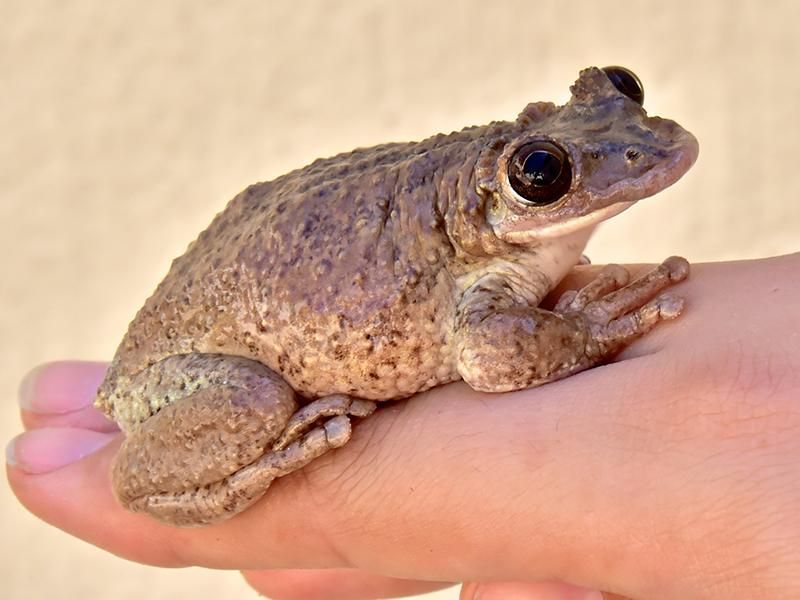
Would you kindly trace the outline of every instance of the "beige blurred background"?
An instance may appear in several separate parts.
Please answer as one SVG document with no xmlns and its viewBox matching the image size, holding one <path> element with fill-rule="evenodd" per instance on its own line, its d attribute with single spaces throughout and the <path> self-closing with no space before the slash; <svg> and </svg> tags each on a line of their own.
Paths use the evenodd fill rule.
<svg viewBox="0 0 800 600">
<path fill-rule="evenodd" d="M 701 139 L 701 157 L 692 172 L 675 187 L 621 215 L 600 231 L 588 249 L 593 261 L 654 261 L 676 252 L 697 261 L 751 258 L 800 250 L 800 46 L 798 2 L 672 0 L 668 2 L 468 1 L 454 2 L 359 0 L 189 2 L 5 0 L 0 5 L 0 327 L 2 345 L 0 431 L 6 440 L 19 430 L 15 397 L 18 378 L 35 363 L 62 358 L 110 358 L 127 322 L 176 257 L 230 197 L 251 182 L 271 178 L 320 156 L 380 142 L 414 139 L 495 119 L 512 118 L 529 100 L 564 100 L 580 67 L 619 63 L 633 68 L 645 82 L 647 110 L 678 120 Z M 18 505 L 6 486 L 0 486 L 0 596 L 7 599 L 52 598 L 255 598 L 235 574 L 196 569 L 172 571 L 144 567 L 110 556 L 38 521 Z M 455 590 L 436 597 L 457 598 Z"/>
</svg>

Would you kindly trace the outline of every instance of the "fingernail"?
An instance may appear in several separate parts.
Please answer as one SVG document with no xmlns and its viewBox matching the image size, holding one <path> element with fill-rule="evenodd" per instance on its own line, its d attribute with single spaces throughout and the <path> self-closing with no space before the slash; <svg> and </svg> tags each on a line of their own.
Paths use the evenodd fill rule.
<svg viewBox="0 0 800 600">
<path fill-rule="evenodd" d="M 26 432 L 11 440 L 6 448 L 6 463 L 31 474 L 41 474 L 59 469 L 75 462 L 95 452 L 111 441 L 116 435 L 88 430 L 72 428 L 42 428 Z"/>
<path fill-rule="evenodd" d="M 64 414 L 84 408 L 92 403 L 104 372 L 104 364 L 88 362 L 64 361 L 39 365 L 25 375 L 19 387 L 18 398 L 21 408 L 30 412 L 42 414 Z"/>
<path fill-rule="evenodd" d="M 35 383 L 38 378 L 38 374 L 42 367 L 43 366 L 37 366 L 28 372 L 23 378 L 19 386 L 18 393 L 18 401 L 21 408 L 32 412 L 36 412 L 32 406 L 35 393 Z"/>
</svg>

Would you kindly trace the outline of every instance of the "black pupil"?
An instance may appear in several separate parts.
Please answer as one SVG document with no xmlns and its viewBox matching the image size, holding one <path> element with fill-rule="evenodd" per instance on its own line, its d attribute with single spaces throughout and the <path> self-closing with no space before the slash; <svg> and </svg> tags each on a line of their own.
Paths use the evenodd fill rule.
<svg viewBox="0 0 800 600">
<path fill-rule="evenodd" d="M 644 95 L 643 87 L 640 80 L 633 72 L 626 68 L 619 66 L 609 66 L 602 69 L 617 90 L 640 105 L 643 105 Z"/>
<path fill-rule="evenodd" d="M 508 167 L 508 181 L 515 192 L 531 205 L 542 206 L 552 204 L 565 195 L 571 186 L 572 178 L 572 172 L 567 152 L 558 144 L 549 140 L 534 140 L 519 147 L 511 158 Z"/>
<path fill-rule="evenodd" d="M 534 150 L 525 160 L 522 169 L 525 176 L 536 186 L 545 186 L 552 185 L 558 178 L 562 169 L 562 160 L 547 149 Z"/>
</svg>

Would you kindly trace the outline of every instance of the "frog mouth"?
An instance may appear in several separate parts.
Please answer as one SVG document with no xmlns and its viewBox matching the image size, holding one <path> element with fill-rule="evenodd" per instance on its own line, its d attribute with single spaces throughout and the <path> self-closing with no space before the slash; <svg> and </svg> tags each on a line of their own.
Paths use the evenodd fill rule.
<svg viewBox="0 0 800 600">
<path fill-rule="evenodd" d="M 598 222 L 618 214 L 631 206 L 639 200 L 652 196 L 677 182 L 691 167 L 697 160 L 699 153 L 699 144 L 694 135 L 682 128 L 674 121 L 654 117 L 650 119 L 653 130 L 657 132 L 660 146 L 665 148 L 664 159 L 642 174 L 637 177 L 623 179 L 609 186 L 602 195 L 595 200 L 587 213 L 575 219 L 575 221 Z"/>
</svg>

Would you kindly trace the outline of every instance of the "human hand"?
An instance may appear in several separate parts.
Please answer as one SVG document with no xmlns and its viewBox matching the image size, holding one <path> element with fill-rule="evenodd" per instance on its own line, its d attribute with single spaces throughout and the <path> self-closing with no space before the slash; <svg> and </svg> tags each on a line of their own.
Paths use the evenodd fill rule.
<svg viewBox="0 0 800 600">
<path fill-rule="evenodd" d="M 56 363 L 37 370 L 23 390 L 23 421 L 28 431 L 13 442 L 8 477 L 21 502 L 45 521 L 130 560 L 165 566 L 198 565 L 242 570 L 255 589 L 276 598 L 374 598 L 419 593 L 456 581 L 484 582 L 465 585 L 461 598 L 505 598 L 566 600 L 589 592 L 551 582 L 565 582 L 641 600 L 711 598 L 794 598 L 800 596 L 800 526 L 797 466 L 800 456 L 800 254 L 766 260 L 695 266 L 691 278 L 676 292 L 687 297 L 687 312 L 675 322 L 662 324 L 622 354 L 618 361 L 539 388 L 501 395 L 480 394 L 461 384 L 446 386 L 385 408 L 358 425 L 349 445 L 276 482 L 261 502 L 228 522 L 200 529 L 176 529 L 122 510 L 111 495 L 108 472 L 120 435 L 89 405 L 105 366 L 91 363 Z M 573 287 L 586 279 L 586 269 L 567 284 Z"/>
</svg>

